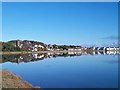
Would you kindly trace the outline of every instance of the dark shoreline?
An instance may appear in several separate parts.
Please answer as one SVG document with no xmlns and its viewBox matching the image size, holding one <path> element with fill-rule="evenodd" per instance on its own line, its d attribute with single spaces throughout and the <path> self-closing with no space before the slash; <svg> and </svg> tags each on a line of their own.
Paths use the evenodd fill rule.
<svg viewBox="0 0 120 90">
<path fill-rule="evenodd" d="M 0 55 L 4 54 L 2 55 L 7 54 L 25 54 L 38 53 L 58 53 L 71 52 L 83 52 L 81 53 L 88 52 L 104 52 L 106 50 L 64 50 L 60 51 L 54 50 L 52 51 L 38 51 L 34 52 L 30 51 L 23 51 L 9 52 L 10 51 L 4 52 L 0 52 Z M 120 52 L 120 50 L 109 50 L 112 51 L 116 51 Z"/>
<path fill-rule="evenodd" d="M 0 54 L 25 54 L 38 53 L 54 53 L 67 52 L 85 52 L 83 51 L 77 50 L 69 51 L 71 50 L 67 51 L 69 50 L 65 50 L 63 51 L 41 51 L 33 52 L 27 51 L 29 52 L 25 51 L 21 52 L 23 51 L 20 52 L 19 51 L 17 52 L 0 52 Z"/>
</svg>

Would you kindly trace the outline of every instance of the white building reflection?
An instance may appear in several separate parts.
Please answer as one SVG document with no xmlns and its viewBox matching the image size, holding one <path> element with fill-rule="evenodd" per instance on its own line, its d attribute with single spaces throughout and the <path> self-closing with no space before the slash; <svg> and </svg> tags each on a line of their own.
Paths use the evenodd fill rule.
<svg viewBox="0 0 120 90">
<path fill-rule="evenodd" d="M 16 63 L 27 62 L 25 63 L 29 62 L 41 60 L 44 60 L 45 58 L 60 57 L 68 57 L 75 56 L 90 55 L 112 55 L 117 56 L 115 55 L 120 55 L 120 51 L 116 50 L 107 50 L 109 51 L 102 50 L 104 51 L 99 51 L 85 52 L 80 51 L 78 52 L 66 52 L 52 53 L 36 53 L 28 54 L 14 55 L 3 55 L 2 58 L 3 64 L 5 62 L 9 62 L 7 61 Z"/>
</svg>

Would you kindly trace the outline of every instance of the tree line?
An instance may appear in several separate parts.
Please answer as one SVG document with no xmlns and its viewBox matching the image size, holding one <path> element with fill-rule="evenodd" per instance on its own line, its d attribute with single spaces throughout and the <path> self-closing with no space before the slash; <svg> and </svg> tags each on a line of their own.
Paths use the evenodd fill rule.
<svg viewBox="0 0 120 90">
<path fill-rule="evenodd" d="M 16 46 L 16 48 L 14 45 L 7 43 L 2 43 L 0 46 L 0 50 L 3 51 L 21 51 L 21 49 L 20 48 Z"/>
</svg>

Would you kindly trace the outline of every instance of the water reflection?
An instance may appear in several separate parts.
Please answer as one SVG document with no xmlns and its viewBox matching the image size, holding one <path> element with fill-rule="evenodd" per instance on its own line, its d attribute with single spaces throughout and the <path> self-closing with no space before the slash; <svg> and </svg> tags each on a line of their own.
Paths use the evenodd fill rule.
<svg viewBox="0 0 120 90">
<path fill-rule="evenodd" d="M 11 71 L 16 74 L 21 76 L 23 79 L 24 80 L 29 82 L 30 83 L 34 86 L 39 86 L 45 88 L 90 88 L 114 88 L 118 87 L 118 64 L 120 60 L 118 60 L 118 57 L 119 53 L 115 52 L 104 52 L 100 51 L 102 52 L 73 52 L 53 53 L 34 53 L 30 54 L 14 55 L 3 55 L 2 59 L 3 63 L 1 61 L 2 66 L 2 70 L 3 69 Z"/>
<path fill-rule="evenodd" d="M 66 52 L 52 53 L 39 53 L 25 54 L 18 54 L 6 55 L 2 55 L 2 58 L 1 63 L 8 62 L 17 63 L 26 62 L 24 63 L 35 61 L 42 60 L 46 58 L 52 58 L 55 57 L 53 58 L 60 57 L 69 57 L 67 56 L 71 57 L 75 56 L 88 55 L 120 55 L 120 52 L 116 51 L 118 52 L 114 51 L 109 52 L 111 51 L 98 51 L 100 52 L 97 51 L 95 52 Z"/>
</svg>

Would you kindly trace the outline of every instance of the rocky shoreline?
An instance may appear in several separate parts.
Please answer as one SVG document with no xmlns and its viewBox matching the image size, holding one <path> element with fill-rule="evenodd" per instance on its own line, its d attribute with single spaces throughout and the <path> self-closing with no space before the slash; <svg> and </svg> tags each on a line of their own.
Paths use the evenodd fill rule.
<svg viewBox="0 0 120 90">
<path fill-rule="evenodd" d="M 31 90 L 40 90 L 40 87 L 36 86 L 33 86 L 29 83 L 27 81 L 23 81 L 21 77 L 15 74 L 14 74 L 11 72 L 7 70 L 2 70 L 2 86 L 3 90 L 5 88 L 27 88 Z"/>
</svg>

